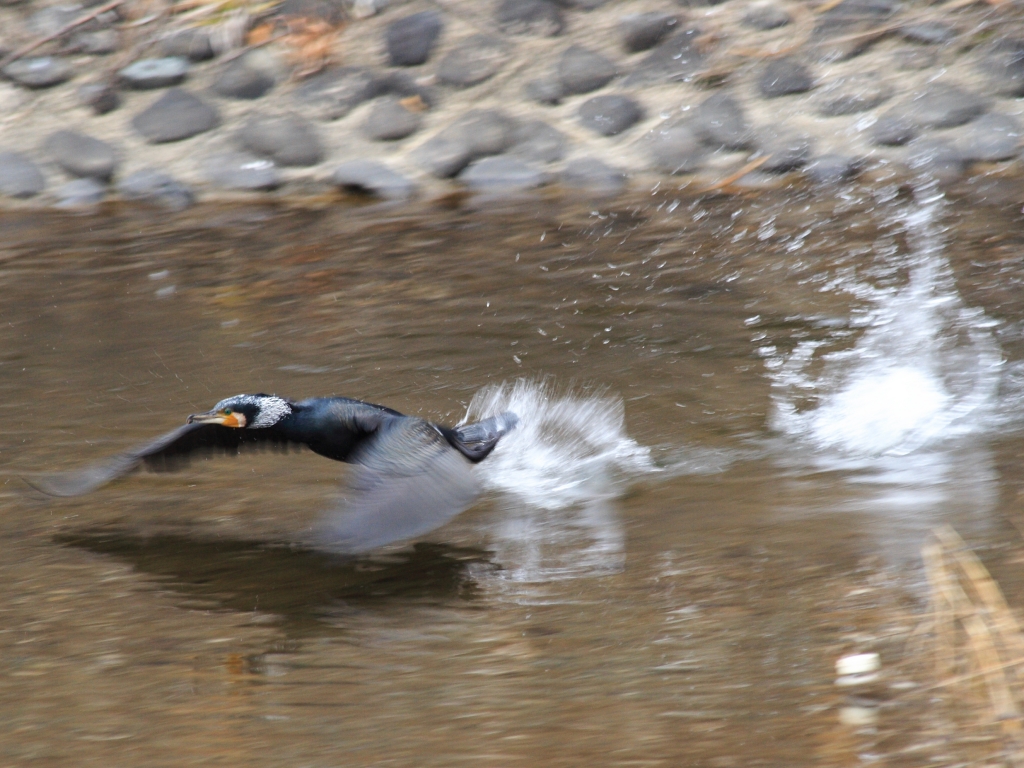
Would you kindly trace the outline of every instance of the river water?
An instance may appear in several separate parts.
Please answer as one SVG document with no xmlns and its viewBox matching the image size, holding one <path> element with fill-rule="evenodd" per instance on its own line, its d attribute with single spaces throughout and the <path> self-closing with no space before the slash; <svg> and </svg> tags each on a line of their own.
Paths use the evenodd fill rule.
<svg viewBox="0 0 1024 768">
<path fill-rule="evenodd" d="M 829 198 L 794 191 L 697 198 L 662 195 L 613 206 L 552 200 L 488 209 L 209 207 L 176 216 L 116 207 L 95 215 L 7 213 L 0 216 L 0 454 L 5 474 L 0 521 L 0 762 L 14 765 L 565 766 L 948 765 L 999 757 L 998 732 L 955 723 L 950 696 L 930 677 L 921 548 L 934 526 L 949 522 L 982 557 L 1014 606 L 1024 601 L 1021 538 L 1024 363 L 1024 230 L 1019 205 L 883 187 Z M 486 491 L 476 506 L 418 542 L 347 562 L 297 544 L 335 497 L 346 468 L 307 453 L 199 461 L 180 474 L 138 474 L 80 499 L 49 499 L 33 492 L 18 476 L 79 466 L 152 438 L 229 395 L 257 390 L 296 398 L 333 393 L 366 399 L 448 424 L 512 408 L 521 424 L 478 469 Z M 859 651 L 880 654 L 884 682 L 854 695 L 834 685 L 836 659 Z"/>
</svg>

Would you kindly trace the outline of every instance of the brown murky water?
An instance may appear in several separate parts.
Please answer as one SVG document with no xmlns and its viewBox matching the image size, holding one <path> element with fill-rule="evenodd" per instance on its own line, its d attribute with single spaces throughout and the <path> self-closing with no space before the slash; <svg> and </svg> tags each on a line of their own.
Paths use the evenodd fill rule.
<svg viewBox="0 0 1024 768">
<path fill-rule="evenodd" d="M 746 198 L 664 199 L 607 211 L 550 202 L 490 213 L 436 210 L 399 215 L 378 209 L 206 209 L 177 218 L 126 209 L 95 216 L 4 214 L 0 219 L 0 454 L 7 477 L 0 520 L 0 763 L 15 765 L 707 765 L 941 765 L 999 759 L 999 731 L 953 722 L 949 696 L 929 678 L 919 549 L 932 526 L 950 521 L 983 556 L 1014 606 L 1024 601 L 1019 538 L 1022 434 L 1010 418 L 943 444 L 940 473 L 904 467 L 895 479 L 864 481 L 878 466 L 821 465 L 821 445 L 777 426 L 771 360 L 844 326 L 854 348 L 862 331 L 847 322 L 867 300 L 835 284 L 902 287 L 913 248 L 896 214 L 912 205 L 905 196 L 858 194 L 824 201 L 792 194 Z M 187 415 L 239 391 L 268 391 L 298 397 L 338 392 L 454 423 L 483 386 L 546 379 L 554 391 L 622 398 L 628 432 L 666 472 L 617 473 L 609 491 L 559 509 L 542 509 L 512 493 L 488 492 L 477 506 L 416 545 L 349 564 L 289 543 L 329 504 L 343 469 L 310 454 L 199 462 L 184 474 L 134 477 L 82 499 L 54 500 L 35 495 L 16 479 L 20 473 L 77 466 L 175 427 Z M 947 203 L 935 224 L 961 303 L 995 321 L 989 336 L 1005 363 L 994 411 L 1013 411 L 1015 362 L 1024 358 L 1024 229 L 1018 207 L 984 204 Z M 857 650 L 880 652 L 885 675 L 874 688 L 852 694 L 835 686 L 834 660 Z"/>
</svg>

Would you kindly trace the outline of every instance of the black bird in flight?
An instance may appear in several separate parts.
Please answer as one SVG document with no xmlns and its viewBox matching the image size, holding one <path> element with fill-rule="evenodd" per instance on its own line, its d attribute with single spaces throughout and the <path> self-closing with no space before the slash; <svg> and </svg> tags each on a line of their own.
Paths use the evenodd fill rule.
<svg viewBox="0 0 1024 768">
<path fill-rule="evenodd" d="M 316 531 L 318 545 L 340 552 L 358 553 L 431 531 L 470 506 L 480 489 L 470 467 L 488 456 L 503 436 L 517 425 L 518 417 L 510 411 L 473 424 L 451 428 L 402 414 L 390 408 L 343 397 L 313 398 L 296 402 L 268 394 L 242 394 L 221 401 L 209 412 L 189 416 L 186 424 L 146 444 L 80 470 L 38 477 L 29 482 L 38 489 L 55 497 L 86 494 L 141 467 L 156 471 L 174 471 L 187 465 L 193 456 L 218 453 L 236 455 L 244 449 L 305 447 L 330 459 L 354 464 L 345 503 L 328 514 Z"/>
</svg>

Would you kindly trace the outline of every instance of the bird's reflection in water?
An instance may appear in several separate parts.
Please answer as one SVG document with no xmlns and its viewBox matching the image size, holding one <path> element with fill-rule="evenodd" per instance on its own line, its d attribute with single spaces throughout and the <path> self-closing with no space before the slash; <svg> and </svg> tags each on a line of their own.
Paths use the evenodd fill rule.
<svg viewBox="0 0 1024 768">
<path fill-rule="evenodd" d="M 478 593 L 476 577 L 482 572 L 496 568 L 485 551 L 419 542 L 411 550 L 370 558 L 345 558 L 306 548 L 244 540 L 207 539 L 180 534 L 145 535 L 123 529 L 106 527 L 68 532 L 55 538 L 61 544 L 115 557 L 185 597 L 183 605 L 278 616 L 282 630 L 291 636 L 323 635 L 344 628 L 344 617 L 356 612 L 414 605 L 456 605 L 473 599 Z"/>
</svg>

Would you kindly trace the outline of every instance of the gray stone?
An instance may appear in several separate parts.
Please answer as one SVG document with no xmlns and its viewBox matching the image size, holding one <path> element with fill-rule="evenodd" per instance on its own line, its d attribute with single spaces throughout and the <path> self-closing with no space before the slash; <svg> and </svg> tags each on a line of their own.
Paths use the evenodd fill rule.
<svg viewBox="0 0 1024 768">
<path fill-rule="evenodd" d="M 120 97 L 117 91 L 107 83 L 88 83 L 79 87 L 76 92 L 79 101 L 82 105 L 90 107 L 96 115 L 102 115 L 114 110 L 120 105 Z"/>
<path fill-rule="evenodd" d="M 390 23 L 386 29 L 385 40 L 390 66 L 416 66 L 426 62 L 443 27 L 441 15 L 437 11 L 428 10 L 398 19 Z"/>
<path fill-rule="evenodd" d="M 539 187 L 548 182 L 547 174 L 517 158 L 502 156 L 483 158 L 474 162 L 461 172 L 458 178 L 473 190 L 493 194 L 523 191 Z"/>
<path fill-rule="evenodd" d="M 334 184 L 347 191 L 395 200 L 404 200 L 413 196 L 416 188 L 411 181 L 382 163 L 376 161 L 359 159 L 346 162 L 337 167 L 332 178 Z"/>
<path fill-rule="evenodd" d="M 628 52 L 633 53 L 648 50 L 656 45 L 677 28 L 680 19 L 676 15 L 662 12 L 653 11 L 622 16 L 619 23 L 619 30 L 624 49 Z"/>
<path fill-rule="evenodd" d="M 284 0 L 274 7 L 275 13 L 285 18 L 292 17 L 324 22 L 331 26 L 336 26 L 343 22 L 345 18 L 344 4 L 336 0 Z"/>
<path fill-rule="evenodd" d="M 766 173 L 783 173 L 801 168 L 807 163 L 811 156 L 813 148 L 813 141 L 809 136 L 776 126 L 768 126 L 760 129 L 757 142 L 759 151 L 755 157 L 768 155 L 768 160 L 758 169 Z"/>
<path fill-rule="evenodd" d="M 567 164 L 560 177 L 563 186 L 603 196 L 614 196 L 622 192 L 626 185 L 627 177 L 622 170 L 609 166 L 597 158 L 590 157 L 576 158 Z"/>
<path fill-rule="evenodd" d="M 814 104 L 818 113 L 827 117 L 832 117 L 860 113 L 874 108 L 889 99 L 892 94 L 892 87 L 877 73 L 866 72 L 838 77 L 823 84 L 814 98 Z"/>
<path fill-rule="evenodd" d="M 276 83 L 275 77 L 264 68 L 252 66 L 246 57 L 241 57 L 228 63 L 223 67 L 213 83 L 212 88 L 218 95 L 229 98 L 251 100 L 260 98 L 272 89 Z"/>
<path fill-rule="evenodd" d="M 121 81 L 131 87 L 139 90 L 161 88 L 180 84 L 185 78 L 188 72 L 188 59 L 181 57 L 165 57 L 152 59 L 141 59 L 122 69 L 118 73 Z"/>
<path fill-rule="evenodd" d="M 38 89 L 51 87 L 65 82 L 73 77 L 74 71 L 70 64 L 65 60 L 48 56 L 40 57 L 19 59 L 5 66 L 2 71 L 3 75 L 18 84 L 28 88 Z"/>
<path fill-rule="evenodd" d="M 402 139 L 417 131 L 422 123 L 422 117 L 420 113 L 408 109 L 402 104 L 402 100 L 393 96 L 387 96 L 376 100 L 370 112 L 362 124 L 361 129 L 364 135 L 373 140 L 384 141 L 389 141 Z"/>
<path fill-rule="evenodd" d="M 108 55 L 117 51 L 120 46 L 120 39 L 117 31 L 113 29 L 100 29 L 102 30 L 83 31 L 75 34 L 71 40 L 70 48 L 81 53 L 92 55 Z"/>
<path fill-rule="evenodd" d="M 152 104 L 133 118 L 131 122 L 134 129 L 151 143 L 162 143 L 186 139 L 209 130 L 219 124 L 219 115 L 215 109 L 194 95 L 182 89 L 171 88 Z"/>
<path fill-rule="evenodd" d="M 324 153 L 320 140 L 313 125 L 303 118 L 296 114 L 270 115 L 255 113 L 248 118 L 239 133 L 237 138 L 242 147 L 256 154 L 270 158 L 279 166 L 291 166 L 306 167 L 316 165 L 323 159 Z"/>
<path fill-rule="evenodd" d="M 554 79 L 535 79 L 527 82 L 524 90 L 527 98 L 538 103 L 546 105 L 555 105 L 560 104 L 564 95 L 560 84 Z"/>
<path fill-rule="evenodd" d="M 948 25 L 934 21 L 921 21 L 902 25 L 898 31 L 899 35 L 908 41 L 926 44 L 943 44 L 953 41 L 957 35 L 956 30 Z"/>
<path fill-rule="evenodd" d="M 557 64 L 556 76 L 564 94 L 584 94 L 602 87 L 612 80 L 618 73 L 616 65 L 604 56 L 577 45 L 572 45 L 562 53 Z"/>
<path fill-rule="evenodd" d="M 508 47 L 501 38 L 485 34 L 477 34 L 465 39 L 440 60 L 437 70 L 437 77 L 440 82 L 459 87 L 468 87 L 485 81 L 497 73 L 510 57 Z"/>
<path fill-rule="evenodd" d="M 378 79 L 376 85 L 378 91 L 376 95 L 392 94 L 407 99 L 418 98 L 424 107 L 432 107 L 436 102 L 436 98 L 432 89 L 420 84 L 407 73 L 400 71 L 393 71 L 382 74 Z"/>
<path fill-rule="evenodd" d="M 956 86 L 934 82 L 923 92 L 917 95 L 910 106 L 910 115 L 919 125 L 932 128 L 945 128 L 958 126 L 969 122 L 987 110 L 987 102 L 980 97 Z"/>
<path fill-rule="evenodd" d="M 998 95 L 1013 97 L 1024 97 L 1024 40 L 1012 38 L 998 41 L 987 49 L 979 62 L 982 71 Z"/>
<path fill-rule="evenodd" d="M 803 173 L 813 181 L 819 184 L 835 184 L 855 178 L 863 168 L 863 163 L 861 159 L 839 154 L 825 154 L 814 159 L 803 169 Z"/>
<path fill-rule="evenodd" d="M 501 0 L 497 8 L 496 17 L 501 31 L 510 34 L 524 34 L 551 37 L 559 35 L 564 27 L 561 11 L 549 0 Z"/>
<path fill-rule="evenodd" d="M 226 152 L 208 156 L 203 163 L 203 168 L 208 179 L 215 185 L 226 189 L 255 191 L 276 189 L 282 182 L 279 172 L 273 161 L 245 153 L 235 152 Z"/>
<path fill-rule="evenodd" d="M 720 91 L 710 96 L 694 110 L 690 123 L 693 132 L 705 143 L 714 148 L 724 148 L 732 150 L 741 150 L 749 147 L 753 137 L 751 128 L 738 101 L 728 93 Z"/>
<path fill-rule="evenodd" d="M 150 168 L 146 168 L 135 172 L 119 180 L 116 190 L 123 199 L 151 202 L 171 210 L 183 210 L 194 204 L 195 198 L 191 189 L 165 172 Z"/>
<path fill-rule="evenodd" d="M 527 162 L 538 163 L 548 163 L 560 161 L 565 154 L 566 140 L 564 134 L 541 120 L 530 120 L 520 124 L 514 131 L 513 146 L 507 153 Z"/>
<path fill-rule="evenodd" d="M 159 51 L 163 56 L 174 57 L 184 57 L 194 62 L 205 61 L 213 58 L 215 54 L 211 41 L 209 31 L 201 26 L 180 30 L 169 35 L 159 41 Z"/>
<path fill-rule="evenodd" d="M 683 174 L 695 172 L 701 168 L 710 152 L 688 125 L 678 124 L 663 125 L 651 131 L 645 138 L 646 149 L 654 170 L 670 174 Z"/>
<path fill-rule="evenodd" d="M 45 7 L 33 13 L 28 19 L 27 26 L 33 35 L 40 37 L 47 37 L 55 34 L 86 12 L 83 5 L 70 3 Z"/>
<path fill-rule="evenodd" d="M 870 128 L 870 137 L 873 144 L 884 146 L 901 146 L 914 139 L 919 131 L 916 122 L 900 112 L 895 110 L 891 110 L 883 114 Z"/>
<path fill-rule="evenodd" d="M 448 178 L 456 175 L 473 160 L 503 152 L 512 146 L 516 124 L 506 115 L 496 110 L 472 110 L 416 148 L 412 154 L 413 160 L 438 178 Z"/>
<path fill-rule="evenodd" d="M 0 151 L 0 195 L 22 199 L 32 197 L 42 192 L 45 187 L 45 180 L 43 175 L 36 165 L 22 154 L 8 151 Z"/>
<path fill-rule="evenodd" d="M 113 176 L 118 164 L 117 154 L 111 145 L 82 133 L 69 130 L 59 130 L 51 135 L 45 142 L 44 149 L 61 168 L 73 176 L 91 178 L 107 182 Z"/>
<path fill-rule="evenodd" d="M 787 11 L 771 2 L 750 4 L 743 18 L 743 23 L 747 26 L 760 31 L 767 31 L 785 26 L 790 23 L 791 17 Z"/>
<path fill-rule="evenodd" d="M 630 97 L 618 94 L 610 94 L 590 98 L 581 105 L 578 111 L 580 122 L 583 126 L 601 135 L 612 136 L 619 134 L 631 127 L 643 117 L 643 110 L 640 104 Z"/>
<path fill-rule="evenodd" d="M 899 5 L 898 0 L 845 0 L 817 16 L 817 23 L 806 48 L 808 53 L 816 55 L 819 60 L 828 62 L 853 58 L 867 50 L 871 45 L 886 34 L 883 22 L 895 13 Z"/>
<path fill-rule="evenodd" d="M 95 179 L 91 178 L 78 178 L 61 185 L 56 191 L 57 201 L 54 205 L 59 208 L 84 208 L 98 205 L 106 195 L 107 187 Z"/>
<path fill-rule="evenodd" d="M 809 71 L 802 63 L 791 57 L 784 57 L 769 61 L 758 80 L 758 89 L 765 98 L 774 98 L 786 95 L 808 92 L 814 85 L 814 81 Z"/>
<path fill-rule="evenodd" d="M 967 126 L 956 142 L 956 147 L 966 161 L 994 162 L 1008 160 L 1017 156 L 1020 151 L 1022 135 L 1021 125 L 1016 118 L 1006 114 L 990 113 L 982 116 Z"/>
<path fill-rule="evenodd" d="M 641 86 L 669 82 L 689 81 L 704 67 L 705 57 L 696 42 L 701 30 L 693 28 L 678 31 L 649 52 L 635 67 L 624 83 L 628 86 Z"/>
<path fill-rule="evenodd" d="M 945 140 L 928 137 L 923 137 L 914 141 L 908 146 L 907 165 L 914 172 L 943 182 L 952 181 L 962 176 L 966 168 L 966 160 L 955 146 Z"/>
<path fill-rule="evenodd" d="M 381 79 L 371 70 L 359 67 L 344 67 L 325 71 L 308 79 L 294 90 L 294 97 L 304 106 L 304 111 L 325 120 L 334 120 L 344 116 L 361 103 L 386 93 L 386 88 L 381 85 Z"/>
</svg>

